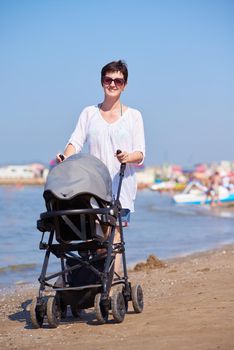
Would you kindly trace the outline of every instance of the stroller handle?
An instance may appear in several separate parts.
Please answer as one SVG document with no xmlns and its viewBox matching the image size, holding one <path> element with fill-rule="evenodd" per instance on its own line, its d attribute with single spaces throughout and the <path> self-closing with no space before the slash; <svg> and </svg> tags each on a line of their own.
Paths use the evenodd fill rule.
<svg viewBox="0 0 234 350">
<path fill-rule="evenodd" d="M 124 177 L 122 176 L 124 176 L 124 172 L 126 167 L 126 163 L 121 163 L 120 170 L 120 176 Z M 117 155 L 121 153 L 122 153 L 122 152 L 119 148 L 116 152 Z"/>
<path fill-rule="evenodd" d="M 116 200 L 119 201 L 120 194 L 122 183 L 122 179 L 123 181 L 124 174 L 126 167 L 126 163 L 121 163 L 120 167 L 120 171 L 119 176 L 120 176 L 119 183 L 118 187 Z M 122 153 L 122 152 L 119 148 L 116 152 L 116 154 L 118 154 Z"/>
</svg>

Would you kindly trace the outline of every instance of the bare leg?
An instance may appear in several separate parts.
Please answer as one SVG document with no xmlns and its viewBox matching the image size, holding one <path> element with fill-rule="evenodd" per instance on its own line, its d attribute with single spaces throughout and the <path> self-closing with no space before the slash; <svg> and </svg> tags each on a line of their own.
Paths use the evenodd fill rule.
<svg viewBox="0 0 234 350">
<path fill-rule="evenodd" d="M 117 274 L 119 274 L 121 271 L 121 265 L 122 255 L 120 254 L 116 254 L 115 261 L 115 269 L 114 269 Z M 116 243 L 120 243 L 121 241 L 120 237 L 120 233 L 119 226 L 117 226 L 115 230 L 114 239 L 113 243 L 116 244 Z M 108 237 L 110 234 L 110 230 L 107 228 L 104 232 L 105 239 L 108 239 Z M 99 254 L 107 252 L 106 251 L 106 249 L 101 249 L 103 248 L 97 250 L 97 251 Z"/>
<path fill-rule="evenodd" d="M 121 254 L 116 254 L 115 261 L 115 272 L 118 274 L 120 274 L 121 270 L 122 256 Z M 114 242 L 115 243 L 120 243 L 121 239 L 120 241 L 120 234 L 119 227 L 117 226 L 115 231 Z"/>
<path fill-rule="evenodd" d="M 115 259 L 114 272 L 119 275 L 120 275 L 121 271 L 122 255 L 120 254 L 116 254 Z M 118 225 L 115 230 L 114 240 L 113 242 L 114 244 L 119 243 L 120 243 L 120 233 Z M 110 291 L 110 295 L 111 297 L 116 289 L 116 286 L 114 287 L 112 287 Z"/>
</svg>

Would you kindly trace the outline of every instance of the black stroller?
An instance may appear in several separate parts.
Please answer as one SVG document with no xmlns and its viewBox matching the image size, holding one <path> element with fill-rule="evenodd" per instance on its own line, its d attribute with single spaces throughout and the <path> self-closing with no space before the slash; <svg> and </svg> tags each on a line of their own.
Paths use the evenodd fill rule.
<svg viewBox="0 0 234 350">
<path fill-rule="evenodd" d="M 122 181 L 126 164 L 121 164 L 118 190 L 116 198 L 112 198 L 112 187 L 111 178 L 107 168 L 102 162 L 93 156 L 83 154 L 77 154 L 58 164 L 49 173 L 43 194 L 48 212 L 41 213 L 40 218 L 37 223 L 37 227 L 43 234 L 38 248 L 46 251 L 39 280 L 40 286 L 38 295 L 32 301 L 30 309 L 30 317 L 33 328 L 38 328 L 42 327 L 46 315 L 48 324 L 52 329 L 58 326 L 61 318 L 66 318 L 68 305 L 74 318 L 79 316 L 79 310 L 94 307 L 97 320 L 101 324 L 107 323 L 110 309 L 114 319 L 118 323 L 122 322 L 128 309 L 128 302 L 131 301 L 135 312 L 140 313 L 143 309 L 143 293 L 140 284 L 132 286 L 128 280 L 123 232 L 122 216 L 125 210 L 121 208 L 119 199 Z M 48 274 L 49 259 L 51 253 L 58 258 L 60 271 Z M 114 267 L 116 254 L 122 254 L 123 276 L 121 276 L 114 271 Z M 114 243 L 115 229 L 118 223 L 120 233 L 120 242 Z M 47 242 L 44 241 L 46 232 L 49 232 Z M 110 290 L 113 286 L 115 291 L 110 297 Z"/>
</svg>

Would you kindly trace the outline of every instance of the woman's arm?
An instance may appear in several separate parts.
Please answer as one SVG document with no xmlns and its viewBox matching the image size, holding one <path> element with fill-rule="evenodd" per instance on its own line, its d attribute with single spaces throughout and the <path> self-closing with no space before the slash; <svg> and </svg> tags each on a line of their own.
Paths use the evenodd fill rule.
<svg viewBox="0 0 234 350">
<path fill-rule="evenodd" d="M 72 134 L 64 151 L 64 159 L 61 159 L 61 157 L 59 157 L 59 153 L 56 157 L 57 161 L 60 162 L 74 154 L 80 152 L 85 142 L 86 138 L 86 129 L 88 117 L 88 114 L 89 108 L 85 108 L 81 113 L 78 119 L 75 129 Z"/>
<path fill-rule="evenodd" d="M 76 153 L 76 150 L 74 146 L 70 143 L 66 146 L 66 147 L 63 154 L 61 155 L 60 153 L 56 155 L 56 158 L 57 162 L 61 162 L 72 155 Z"/>
<path fill-rule="evenodd" d="M 141 163 L 143 159 L 143 153 L 140 151 L 135 151 L 131 153 L 129 153 L 124 151 L 116 155 L 120 163 Z"/>
<path fill-rule="evenodd" d="M 66 146 L 66 147 L 64 151 L 64 155 L 66 158 L 76 153 L 76 150 L 74 146 L 70 143 Z"/>
</svg>

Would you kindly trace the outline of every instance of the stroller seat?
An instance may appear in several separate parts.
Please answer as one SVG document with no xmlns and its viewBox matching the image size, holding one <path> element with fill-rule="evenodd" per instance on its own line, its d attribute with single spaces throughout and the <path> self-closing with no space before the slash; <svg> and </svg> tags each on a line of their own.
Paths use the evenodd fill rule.
<svg viewBox="0 0 234 350">
<path fill-rule="evenodd" d="M 98 239 L 103 240 L 105 237 L 104 233 L 106 230 L 106 226 L 101 216 L 95 213 L 89 212 L 85 212 L 86 209 L 93 209 L 92 204 L 94 197 L 89 194 L 84 194 L 73 197 L 72 199 L 60 200 L 62 199 L 53 199 L 52 210 L 55 211 L 60 211 L 64 212 L 63 214 L 58 216 L 54 221 L 54 227 L 56 235 L 56 240 L 61 243 L 71 241 L 85 241 L 93 239 Z M 106 208 L 105 203 L 102 203 L 102 206 L 97 205 L 95 209 L 102 208 Z M 74 216 L 74 210 L 80 210 L 81 212 L 77 212 Z M 83 208 L 84 212 L 82 212 Z"/>
<path fill-rule="evenodd" d="M 98 209 L 106 209 L 111 206 L 112 194 L 112 182 L 108 170 L 102 162 L 93 156 L 78 154 L 68 158 L 65 162 L 59 164 L 51 170 L 47 179 L 43 196 L 45 199 L 47 210 L 46 214 L 41 214 L 41 219 L 38 223 L 38 228 L 41 232 L 51 229 L 55 230 L 56 240 L 61 243 L 63 242 L 80 240 L 84 241 L 92 239 L 104 239 L 108 223 L 103 211 L 102 215 L 97 213 Z M 58 212 L 58 216 L 48 214 Z"/>
</svg>

